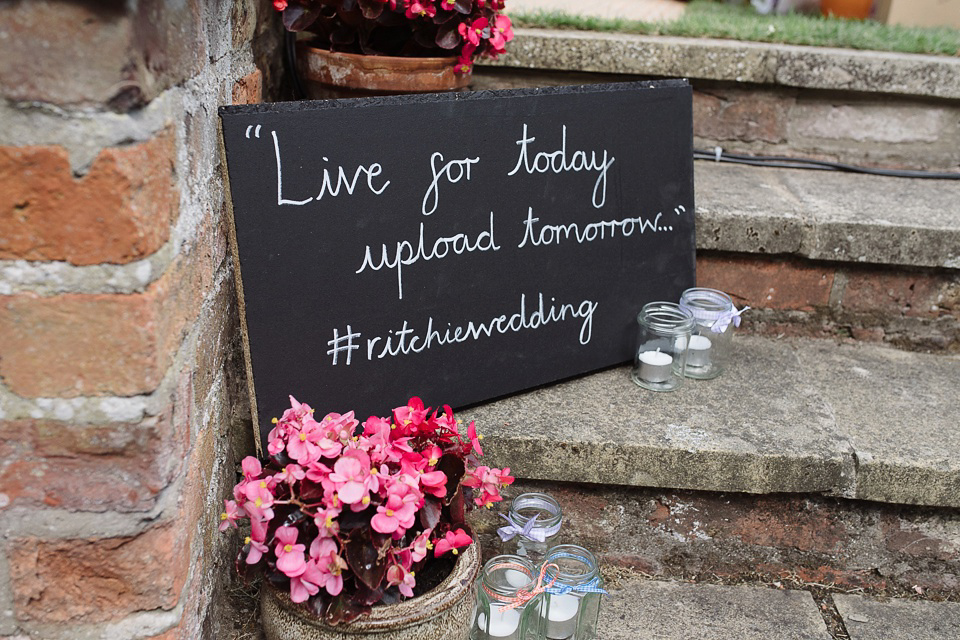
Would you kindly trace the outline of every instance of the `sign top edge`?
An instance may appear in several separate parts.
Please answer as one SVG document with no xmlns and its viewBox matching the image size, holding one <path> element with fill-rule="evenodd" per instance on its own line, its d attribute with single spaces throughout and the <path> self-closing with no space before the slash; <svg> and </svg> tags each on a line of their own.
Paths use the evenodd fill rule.
<svg viewBox="0 0 960 640">
<path fill-rule="evenodd" d="M 246 115 L 264 113 L 291 113 L 332 109 L 424 103 L 435 103 L 461 101 L 478 101 L 508 97 L 521 97 L 543 95 L 606 93 L 641 89 L 642 90 L 675 88 L 679 89 L 691 87 L 687 79 L 664 79 L 578 85 L 563 85 L 559 86 L 435 93 L 410 94 L 337 99 L 292 101 L 243 105 L 226 105 L 218 108 L 219 116 Z"/>
</svg>

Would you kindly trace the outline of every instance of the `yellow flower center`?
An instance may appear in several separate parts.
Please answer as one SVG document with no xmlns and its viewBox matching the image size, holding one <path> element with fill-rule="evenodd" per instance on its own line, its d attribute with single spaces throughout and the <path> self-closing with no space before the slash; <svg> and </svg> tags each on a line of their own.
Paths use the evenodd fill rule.
<svg viewBox="0 0 960 640">
<path fill-rule="evenodd" d="M 267 484 L 266 481 L 261 481 L 260 484 L 260 488 L 267 488 Z"/>
<path fill-rule="evenodd" d="M 366 505 L 370 503 L 370 497 L 367 495 L 366 495 L 361 499 L 362 504 Z"/>
<path fill-rule="evenodd" d="M 327 516 L 325 520 L 325 527 L 330 528 L 331 528 L 333 523 L 333 519 L 332 516 Z"/>
<path fill-rule="evenodd" d="M 332 502 L 334 507 L 337 507 L 339 503 L 339 499 L 338 494 L 334 494 Z"/>
<path fill-rule="evenodd" d="M 302 442 L 306 440 L 306 436 L 304 433 L 300 433 L 299 436 L 300 441 Z"/>
<path fill-rule="evenodd" d="M 438 462 L 439 461 L 437 458 L 433 457 L 431 457 L 428 462 L 429 466 L 435 466 Z"/>
<path fill-rule="evenodd" d="M 221 513 L 220 518 L 221 521 L 227 520 L 229 516 L 228 515 L 228 514 L 224 512 L 225 513 Z"/>
<path fill-rule="evenodd" d="M 250 544 L 251 540 L 251 537 L 247 536 L 245 539 L 244 544 Z"/>
<path fill-rule="evenodd" d="M 428 550 L 432 550 L 434 547 L 434 545 L 428 540 L 426 543 L 426 547 Z"/>
<path fill-rule="evenodd" d="M 389 517 L 395 516 L 394 515 L 394 511 L 390 509 L 386 509 L 385 514 Z"/>
<path fill-rule="evenodd" d="M 276 417 L 272 418 L 272 424 L 276 424 L 278 423 L 278 419 Z"/>
<path fill-rule="evenodd" d="M 371 475 L 376 475 L 378 474 L 378 470 L 374 467 L 375 468 L 371 468 Z"/>
<path fill-rule="evenodd" d="M 454 555 L 458 555 L 458 551 L 455 547 L 453 550 L 452 548 L 452 552 Z"/>
<path fill-rule="evenodd" d="M 259 497 L 257 497 L 255 501 L 255 506 L 257 507 L 261 507 L 262 505 L 262 499 Z"/>
<path fill-rule="evenodd" d="M 291 552 L 293 548 L 292 545 L 288 544 L 283 548 L 286 553 L 290 553 Z"/>
</svg>

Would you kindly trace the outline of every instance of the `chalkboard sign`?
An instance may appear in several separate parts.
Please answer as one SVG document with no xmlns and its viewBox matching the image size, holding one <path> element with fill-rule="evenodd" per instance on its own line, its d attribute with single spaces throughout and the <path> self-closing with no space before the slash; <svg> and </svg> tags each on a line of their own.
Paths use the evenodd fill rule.
<svg viewBox="0 0 960 640">
<path fill-rule="evenodd" d="M 233 211 L 233 246 L 237 260 L 248 367 L 258 422 L 264 433 L 288 405 L 289 394 L 323 412 L 355 410 L 359 418 L 385 414 L 417 394 L 429 405 L 449 404 L 456 408 L 631 360 L 637 312 L 649 300 L 675 300 L 694 282 L 695 266 L 691 88 L 684 80 L 226 107 L 220 110 Z"/>
</svg>

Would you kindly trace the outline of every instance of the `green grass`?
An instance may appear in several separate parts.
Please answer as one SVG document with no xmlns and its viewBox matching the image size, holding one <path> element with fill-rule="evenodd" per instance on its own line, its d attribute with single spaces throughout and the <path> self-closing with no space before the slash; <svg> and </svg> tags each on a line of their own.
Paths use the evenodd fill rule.
<svg viewBox="0 0 960 640">
<path fill-rule="evenodd" d="M 872 20 L 858 21 L 799 14 L 768 16 L 757 14 L 750 5 L 734 5 L 704 0 L 691 1 L 684 16 L 673 22 L 652 23 L 619 19 L 608 19 L 569 15 L 558 12 L 542 12 L 510 15 L 516 26 L 537 28 L 570 29 L 655 35 L 716 38 L 763 42 L 956 56 L 960 55 L 960 30 L 949 28 L 927 28 L 886 25 Z"/>
</svg>

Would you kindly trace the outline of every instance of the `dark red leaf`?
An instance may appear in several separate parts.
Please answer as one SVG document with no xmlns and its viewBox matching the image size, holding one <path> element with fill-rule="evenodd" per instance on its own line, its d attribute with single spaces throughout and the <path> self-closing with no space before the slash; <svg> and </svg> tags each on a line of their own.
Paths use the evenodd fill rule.
<svg viewBox="0 0 960 640">
<path fill-rule="evenodd" d="M 283 12 L 282 19 L 285 27 L 288 31 L 297 32 L 305 30 L 313 24 L 320 15 L 320 8 L 309 8 L 299 5 L 289 5 Z"/>
<path fill-rule="evenodd" d="M 326 615 L 326 621 L 331 625 L 343 624 L 351 621 L 364 614 L 369 613 L 370 607 L 358 603 L 353 601 L 341 593 L 341 595 L 333 599 L 327 608 Z"/>
<path fill-rule="evenodd" d="M 454 10 L 460 13 L 465 14 L 469 14 L 472 9 L 473 0 L 456 0 Z"/>
<path fill-rule="evenodd" d="M 375 0 L 358 0 L 359 7 L 364 17 L 369 20 L 376 20 L 383 13 L 386 3 Z"/>
<path fill-rule="evenodd" d="M 364 527 L 354 530 L 344 543 L 346 560 L 353 574 L 371 590 L 376 590 L 380 586 L 387 568 L 386 559 L 380 557 L 379 549 L 375 544 L 369 528 Z"/>
<path fill-rule="evenodd" d="M 453 494 L 448 504 L 447 508 L 451 525 L 454 528 L 466 525 L 465 510 L 465 500 L 463 492 L 459 486 Z"/>
<path fill-rule="evenodd" d="M 456 22 L 451 24 L 442 26 L 438 29 L 435 41 L 436 45 L 444 49 L 453 49 L 461 44 L 462 38 L 458 31 Z"/>
<path fill-rule="evenodd" d="M 423 508 L 419 512 L 419 517 L 421 525 L 426 529 L 434 529 L 440 520 L 442 507 L 438 499 L 428 496 L 425 499 Z"/>
<path fill-rule="evenodd" d="M 446 502 L 449 503 L 460 484 L 465 473 L 465 465 L 463 460 L 459 456 L 449 453 L 442 456 L 435 469 L 443 472 L 448 480 L 446 484 L 448 491 Z"/>
</svg>

